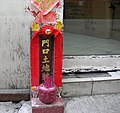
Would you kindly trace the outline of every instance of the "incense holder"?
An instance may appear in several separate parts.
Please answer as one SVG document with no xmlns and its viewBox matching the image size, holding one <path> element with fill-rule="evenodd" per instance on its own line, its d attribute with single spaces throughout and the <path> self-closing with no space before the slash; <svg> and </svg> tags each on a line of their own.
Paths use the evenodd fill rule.
<svg viewBox="0 0 120 113">
<path fill-rule="evenodd" d="M 39 86 L 39 100 L 44 103 L 46 104 L 50 104 L 56 101 L 56 98 L 57 90 L 56 86 L 50 87 L 45 87 L 43 84 Z"/>
</svg>

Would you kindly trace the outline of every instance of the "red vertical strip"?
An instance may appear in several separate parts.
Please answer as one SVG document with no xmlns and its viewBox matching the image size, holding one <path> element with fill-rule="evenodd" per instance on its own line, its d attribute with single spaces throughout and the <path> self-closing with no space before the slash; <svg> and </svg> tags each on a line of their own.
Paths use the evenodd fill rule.
<svg viewBox="0 0 120 113">
<path fill-rule="evenodd" d="M 55 40 L 54 45 L 55 45 L 54 48 L 55 52 L 54 50 L 55 53 L 54 54 L 54 82 L 57 87 L 61 87 L 62 85 L 62 34 L 57 30 L 55 30 L 54 35 L 55 33 L 55 38 L 54 42 Z"/>
<path fill-rule="evenodd" d="M 37 37 L 35 37 L 33 36 L 31 40 L 30 47 L 30 64 L 31 78 L 31 86 L 38 86 L 39 84 L 39 56 L 40 58 L 39 53 L 39 38 L 36 34 Z"/>
</svg>

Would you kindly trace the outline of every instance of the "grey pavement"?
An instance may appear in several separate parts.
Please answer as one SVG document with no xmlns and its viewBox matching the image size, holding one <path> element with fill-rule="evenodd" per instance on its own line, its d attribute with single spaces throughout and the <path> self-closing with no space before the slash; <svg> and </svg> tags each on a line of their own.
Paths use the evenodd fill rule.
<svg viewBox="0 0 120 113">
<path fill-rule="evenodd" d="M 120 113 L 120 94 L 108 94 L 110 95 L 106 94 L 108 95 L 100 95 L 88 96 L 84 96 L 72 98 L 65 98 L 65 112 L 63 113 Z M 32 108 L 31 103 L 30 101 L 26 102 L 25 101 L 21 101 L 21 102 L 16 104 L 11 102 L 0 102 L 0 113 L 32 113 Z"/>
<path fill-rule="evenodd" d="M 110 95 L 106 94 L 108 95 L 98 95 L 90 96 L 86 96 L 71 98 L 66 98 L 65 101 L 65 113 L 120 113 L 120 94 L 108 94 Z"/>
</svg>

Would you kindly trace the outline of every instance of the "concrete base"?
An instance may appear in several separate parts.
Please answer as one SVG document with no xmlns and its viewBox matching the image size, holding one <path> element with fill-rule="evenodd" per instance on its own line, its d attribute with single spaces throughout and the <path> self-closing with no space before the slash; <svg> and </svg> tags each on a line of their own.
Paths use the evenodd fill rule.
<svg viewBox="0 0 120 113">
<path fill-rule="evenodd" d="M 97 77 L 81 78 L 71 78 L 63 79 L 63 96 L 66 97 L 73 97 L 87 95 L 105 94 L 118 93 L 120 93 L 120 71 L 116 71 L 118 72 L 109 72 L 107 73 L 111 76 L 107 77 Z"/>
<path fill-rule="evenodd" d="M 39 101 L 38 97 L 37 99 L 32 99 L 32 113 L 64 113 L 64 103 L 62 98 L 57 98 L 56 102 L 55 102 L 51 104 L 45 104 Z"/>
<path fill-rule="evenodd" d="M 0 89 L 0 101 L 11 101 L 15 102 L 13 101 L 18 102 L 23 100 L 27 101 L 30 100 L 30 90 L 28 89 Z"/>
</svg>

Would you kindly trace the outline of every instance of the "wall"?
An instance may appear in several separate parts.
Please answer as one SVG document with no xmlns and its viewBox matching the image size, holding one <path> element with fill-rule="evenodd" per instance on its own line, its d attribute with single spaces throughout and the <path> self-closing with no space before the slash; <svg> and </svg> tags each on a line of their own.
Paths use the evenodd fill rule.
<svg viewBox="0 0 120 113">
<path fill-rule="evenodd" d="M 1 0 L 0 5 L 0 89 L 17 89 L 15 88 L 22 89 L 28 89 L 29 87 L 30 81 L 29 66 L 29 50 L 30 32 L 30 25 L 33 19 L 31 15 L 25 12 L 25 6 L 26 8 L 29 4 L 29 0 Z"/>
</svg>

